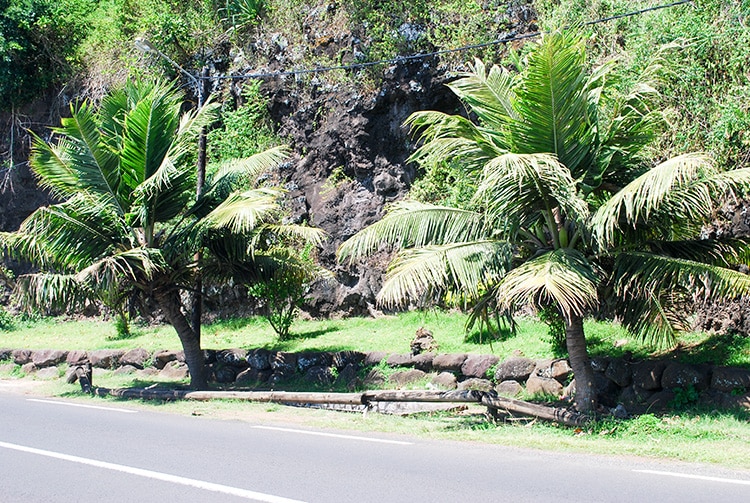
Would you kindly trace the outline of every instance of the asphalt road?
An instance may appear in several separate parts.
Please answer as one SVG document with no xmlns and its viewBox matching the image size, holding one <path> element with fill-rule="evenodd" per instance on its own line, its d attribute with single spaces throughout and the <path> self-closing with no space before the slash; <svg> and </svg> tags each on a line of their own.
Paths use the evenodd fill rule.
<svg viewBox="0 0 750 503">
<path fill-rule="evenodd" d="M 494 501 L 525 502 L 552 501 L 598 502 L 633 502 L 750 501 L 750 473 L 733 473 L 698 465 L 652 462 L 633 458 L 551 453 L 470 443 L 442 442 L 400 436 L 303 429 L 281 425 L 226 421 L 142 411 L 103 403 L 101 408 L 0 392 L 0 503 L 63 502 L 220 502 L 263 501 L 275 503 L 304 502 L 437 502 Z"/>
</svg>

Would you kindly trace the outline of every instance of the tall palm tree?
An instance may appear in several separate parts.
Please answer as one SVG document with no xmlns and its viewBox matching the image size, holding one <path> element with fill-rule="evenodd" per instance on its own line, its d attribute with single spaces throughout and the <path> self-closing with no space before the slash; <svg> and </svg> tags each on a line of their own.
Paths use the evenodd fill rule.
<svg viewBox="0 0 750 503">
<path fill-rule="evenodd" d="M 384 219 L 359 232 L 339 248 L 339 258 L 357 260 L 386 244 L 398 250 L 378 298 L 382 304 L 394 307 L 424 299 L 451 296 L 485 308 L 488 304 L 510 313 L 521 305 L 554 309 L 564 321 L 566 343 L 576 382 L 576 407 L 583 412 L 597 410 L 597 400 L 583 326 L 583 317 L 602 306 L 604 286 L 615 297 L 617 313 L 627 328 L 651 341 L 668 341 L 683 324 L 679 309 L 686 297 L 698 295 L 734 296 L 750 291 L 750 278 L 729 268 L 747 249 L 744 241 L 696 240 L 702 223 L 710 218 L 719 198 L 743 191 L 750 181 L 748 168 L 719 173 L 704 155 L 683 155 L 650 168 L 643 151 L 655 134 L 660 115 L 652 110 L 658 64 L 654 63 L 628 93 L 612 99 L 611 64 L 590 71 L 586 65 L 584 40 L 570 32 L 555 32 L 534 44 L 520 73 L 513 75 L 495 65 L 488 70 L 480 61 L 449 86 L 477 120 L 431 111 L 414 113 L 406 122 L 420 133 L 421 145 L 410 158 L 424 166 L 446 162 L 461 164 L 465 176 L 476 176 L 477 186 L 470 209 L 449 208 L 409 201 L 396 204 Z"/>
<path fill-rule="evenodd" d="M 107 96 L 96 110 L 89 102 L 71 106 L 71 117 L 62 120 L 62 126 L 54 130 L 56 143 L 34 140 L 30 164 L 40 183 L 62 202 L 38 209 L 22 223 L 18 231 L 0 236 L 6 248 L 37 265 L 41 272 L 18 277 L 17 289 L 26 305 L 72 309 L 88 298 L 105 299 L 115 307 L 134 291 L 152 297 L 179 335 L 194 388 L 205 388 L 208 378 L 198 335 L 187 320 L 180 294 L 194 285 L 196 251 L 204 250 L 203 276 L 241 277 L 248 281 L 262 277 L 264 270 L 277 267 L 286 258 L 274 252 L 289 236 L 317 244 L 322 236 L 318 230 L 292 225 L 281 225 L 280 191 L 252 183 L 264 171 L 285 159 L 286 149 L 278 147 L 217 167 L 208 179 L 201 196 L 195 201 L 196 178 L 191 157 L 199 129 L 214 118 L 215 107 L 209 104 L 194 112 L 181 114 L 182 96 L 163 83 L 131 83 Z"/>
</svg>

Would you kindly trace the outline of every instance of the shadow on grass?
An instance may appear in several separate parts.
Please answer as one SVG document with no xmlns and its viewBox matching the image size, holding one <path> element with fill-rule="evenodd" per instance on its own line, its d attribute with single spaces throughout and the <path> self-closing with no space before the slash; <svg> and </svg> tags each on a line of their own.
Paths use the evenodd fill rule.
<svg viewBox="0 0 750 503">
<path fill-rule="evenodd" d="M 496 330 L 489 330 L 485 329 L 481 330 L 473 330 L 470 332 L 465 334 L 464 340 L 465 342 L 479 345 L 490 345 L 495 342 L 504 342 L 514 336 L 514 334 L 512 330 L 508 328 L 501 328 Z"/>
<path fill-rule="evenodd" d="M 302 340 L 314 339 L 325 334 L 338 331 L 340 327 L 336 325 L 333 325 L 322 329 L 303 331 L 292 333 L 289 334 L 285 340 L 281 341 L 277 340 L 263 346 L 266 349 L 274 351 L 286 351 L 295 350 Z M 309 349 L 305 351 L 319 351 L 316 349 Z"/>
<path fill-rule="evenodd" d="M 703 363 L 717 365 L 750 367 L 750 337 L 735 333 L 711 334 L 704 340 L 693 344 L 680 342 L 675 348 L 666 353 L 662 353 L 658 356 L 672 356 L 681 361 L 687 363 L 699 364 Z"/>
</svg>

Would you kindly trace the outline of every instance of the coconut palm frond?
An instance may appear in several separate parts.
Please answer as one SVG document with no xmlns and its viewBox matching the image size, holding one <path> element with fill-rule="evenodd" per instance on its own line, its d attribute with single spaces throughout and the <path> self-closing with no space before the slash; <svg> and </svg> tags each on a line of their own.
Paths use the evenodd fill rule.
<svg viewBox="0 0 750 503">
<path fill-rule="evenodd" d="M 591 265 L 581 253 L 573 249 L 562 248 L 544 254 L 528 261 L 512 270 L 501 280 L 496 290 L 496 298 L 499 306 L 509 310 L 524 305 L 538 306 L 554 304 L 558 306 L 565 316 L 584 316 L 587 310 L 596 306 L 598 279 Z"/>
<path fill-rule="evenodd" d="M 360 231 L 341 245 L 337 253 L 339 262 L 347 259 L 351 262 L 362 258 L 376 251 L 383 246 L 399 249 L 412 246 L 417 247 L 478 240 L 484 238 L 483 218 L 480 214 L 470 211 L 410 201 L 401 201 L 393 206 L 390 212 L 381 220 Z"/>
<path fill-rule="evenodd" d="M 470 72 L 461 74 L 460 78 L 446 85 L 465 103 L 468 104 L 484 126 L 490 126 L 497 130 L 510 120 L 514 120 L 518 118 L 512 104 L 513 96 L 511 90 L 514 83 L 514 77 L 507 71 L 494 64 L 488 71 L 481 60 L 476 58 Z"/>
<path fill-rule="evenodd" d="M 708 239 L 695 239 L 680 241 L 644 241 L 645 245 L 653 254 L 726 267 L 743 262 L 750 251 L 750 241 L 746 239 L 730 239 L 726 240 Z"/>
<path fill-rule="evenodd" d="M 174 164 L 173 159 L 166 156 L 157 170 L 149 177 L 136 187 L 132 194 L 134 201 L 132 211 L 139 216 L 139 226 L 152 226 L 158 222 L 166 222 L 174 218 L 184 210 L 188 202 L 194 198 L 194 168 L 183 163 L 178 166 Z"/>
<path fill-rule="evenodd" d="M 129 283 L 139 283 L 143 284 L 153 278 L 155 274 L 166 271 L 167 265 L 160 250 L 145 248 L 134 248 L 121 251 L 105 257 L 77 273 L 74 278 L 81 284 L 89 285 L 90 290 L 104 290 L 111 291 L 124 282 Z"/>
<path fill-rule="evenodd" d="M 401 307 L 411 302 L 422 300 L 427 296 L 440 294 L 449 291 L 459 292 L 473 298 L 477 298 L 483 285 L 494 282 L 510 268 L 511 248 L 507 243 L 485 240 L 487 241 L 462 242 L 403 250 L 390 264 L 385 282 L 377 298 L 379 303 L 390 308 Z"/>
<path fill-rule="evenodd" d="M 268 222 L 270 218 L 279 213 L 278 199 L 281 192 L 269 189 L 254 189 L 242 192 L 236 192 L 231 195 L 208 214 L 203 220 L 203 226 L 207 229 L 217 230 L 224 229 L 236 234 L 247 234 L 255 230 L 258 225 Z"/>
<path fill-rule="evenodd" d="M 213 186 L 223 183 L 234 184 L 240 177 L 255 182 L 265 172 L 277 166 L 289 157 L 290 151 L 287 146 L 278 146 L 242 159 L 235 159 L 224 162 L 218 168 L 210 183 Z"/>
<path fill-rule="evenodd" d="M 690 326 L 684 314 L 684 306 L 685 296 L 674 292 L 662 292 L 662 296 L 650 295 L 640 295 L 618 298 L 616 302 L 621 323 L 629 332 L 637 336 L 645 343 L 655 347 L 669 347 L 674 345 L 676 337 L 679 332 L 689 330 Z"/>
<path fill-rule="evenodd" d="M 475 195 L 475 201 L 485 201 L 494 213 L 512 221 L 519 221 L 533 211 L 550 211 L 558 206 L 566 218 L 575 221 L 582 221 L 588 218 L 588 206 L 584 200 L 578 196 L 575 183 L 568 168 L 560 163 L 552 156 L 545 154 L 514 154 L 508 153 L 494 159 L 485 166 L 484 175 Z"/>
<path fill-rule="evenodd" d="M 527 67 L 516 90 L 518 99 L 514 102 L 518 115 L 524 119 L 511 123 L 511 133 L 513 137 L 514 153 L 550 153 L 555 155 L 561 163 L 567 166 L 575 178 L 582 177 L 590 166 L 596 145 L 596 117 L 592 117 L 593 110 L 590 101 L 593 86 L 589 85 L 585 60 L 585 42 L 569 30 L 545 35 L 529 56 Z"/>
<path fill-rule="evenodd" d="M 16 248 L 21 255 L 43 267 L 51 267 L 67 270 L 86 266 L 119 244 L 123 229 L 121 220 L 114 214 L 109 206 L 88 197 L 80 196 L 54 206 L 39 208 L 23 222 L 16 235 Z"/>
<path fill-rule="evenodd" d="M 72 274 L 37 273 L 17 276 L 13 295 L 18 299 L 23 309 L 30 311 L 40 311 L 44 313 L 51 313 L 63 311 L 71 312 L 82 308 L 89 299 L 93 298 L 93 293 Z"/>
<path fill-rule="evenodd" d="M 289 224 L 280 224 L 270 223 L 263 225 L 259 232 L 272 235 L 276 240 L 280 240 L 281 242 L 302 243 L 318 246 L 322 245 L 327 233 L 321 229 L 305 225 Z"/>
<path fill-rule="evenodd" d="M 143 92 L 146 96 L 135 103 L 127 112 L 123 120 L 122 143 L 120 154 L 120 163 L 123 179 L 127 181 L 128 186 L 134 188 L 153 176 L 162 165 L 169 151 L 173 146 L 179 125 L 181 101 L 178 94 L 166 91 L 158 86 L 144 86 Z"/>
<path fill-rule="evenodd" d="M 468 169 L 481 167 L 484 162 L 502 153 L 506 150 L 501 136 L 496 131 L 478 127 L 464 117 L 429 111 L 414 112 L 403 124 L 411 129 L 414 133 L 419 132 L 418 137 L 422 144 L 410 157 L 407 161 L 427 166 L 447 161 L 457 157 L 464 161 L 469 163 Z"/>
<path fill-rule="evenodd" d="M 729 299 L 750 294 L 750 275 L 726 268 L 702 262 L 638 252 L 620 253 L 616 258 L 614 273 L 616 293 L 621 296 L 659 296 L 661 291 L 675 291 L 680 290 L 693 292 L 696 298 L 710 296 Z"/>
<path fill-rule="evenodd" d="M 598 208 L 592 219 L 592 232 L 600 246 L 611 246 L 622 227 L 634 228 L 638 224 L 647 223 L 651 214 L 660 209 L 665 201 L 673 201 L 677 200 L 673 193 L 681 187 L 685 187 L 691 182 L 706 176 L 716 174 L 707 156 L 699 154 L 687 154 L 673 158 L 658 165 L 631 182 Z M 681 199 L 685 203 L 680 206 L 683 210 L 704 208 L 709 202 L 705 197 L 707 188 L 699 183 L 693 191 L 686 191 Z"/>
</svg>

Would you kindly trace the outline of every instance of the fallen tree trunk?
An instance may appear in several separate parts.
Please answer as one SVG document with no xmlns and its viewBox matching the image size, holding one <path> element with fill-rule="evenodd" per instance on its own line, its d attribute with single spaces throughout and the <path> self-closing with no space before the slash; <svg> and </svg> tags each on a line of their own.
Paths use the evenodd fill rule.
<svg viewBox="0 0 750 503">
<path fill-rule="evenodd" d="M 485 394 L 482 398 L 481 403 L 489 408 L 533 417 L 558 423 L 570 426 L 580 426 L 589 422 L 591 418 L 586 415 L 561 408 L 550 407 L 505 397 L 495 396 Z"/>
<path fill-rule="evenodd" d="M 443 391 L 419 390 L 405 390 L 401 391 L 377 390 L 362 392 L 363 403 L 383 401 L 394 402 L 472 402 L 481 403 L 482 398 L 485 393 L 480 391 L 472 390 Z"/>
<path fill-rule="evenodd" d="M 358 393 L 326 393 L 267 391 L 201 391 L 171 390 L 140 388 L 123 388 L 119 389 L 95 388 L 93 393 L 98 396 L 111 396 L 125 398 L 133 398 L 167 400 L 175 400 L 180 399 L 200 401 L 206 401 L 218 399 L 282 403 L 296 403 L 362 405 L 362 395 Z"/>
<path fill-rule="evenodd" d="M 587 416 L 564 409 L 545 406 L 474 390 L 446 391 L 399 391 L 377 390 L 360 393 L 324 393 L 269 391 L 199 391 L 134 388 L 111 389 L 105 388 L 93 388 L 92 393 L 98 396 L 113 396 L 123 398 L 132 398 L 166 400 L 186 400 L 207 401 L 217 399 L 281 403 L 282 404 L 310 404 L 361 405 L 378 410 L 377 404 L 386 402 L 397 403 L 475 403 L 484 405 L 490 409 L 551 421 L 570 426 L 581 426 L 591 419 Z"/>
</svg>

